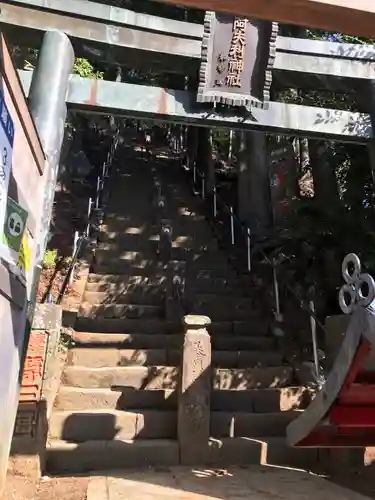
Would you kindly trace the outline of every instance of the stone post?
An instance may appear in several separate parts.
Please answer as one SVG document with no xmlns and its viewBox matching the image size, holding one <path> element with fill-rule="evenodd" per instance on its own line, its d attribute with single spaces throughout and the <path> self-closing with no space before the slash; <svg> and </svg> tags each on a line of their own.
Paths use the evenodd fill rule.
<svg viewBox="0 0 375 500">
<path fill-rule="evenodd" d="M 180 456 L 180 463 L 184 465 L 195 465 L 207 463 L 208 459 L 210 428 L 210 403 L 212 386 L 211 373 L 211 343 L 207 327 L 211 322 L 210 317 L 189 315 L 184 317 L 183 322 L 185 331 L 182 357 L 181 382 L 179 390 L 178 411 L 178 436 Z"/>
</svg>

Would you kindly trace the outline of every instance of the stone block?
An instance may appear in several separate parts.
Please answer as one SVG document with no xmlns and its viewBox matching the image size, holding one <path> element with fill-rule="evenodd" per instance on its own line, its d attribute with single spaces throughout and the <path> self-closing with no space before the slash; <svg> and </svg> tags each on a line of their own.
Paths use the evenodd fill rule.
<svg viewBox="0 0 375 500">
<path fill-rule="evenodd" d="M 178 436 L 180 456 L 180 462 L 186 465 L 203 464 L 207 462 L 209 453 L 208 444 L 210 432 L 210 408 L 211 386 L 211 343 L 207 328 L 211 321 L 207 316 L 184 316 L 184 324 L 185 332 L 182 362 L 181 381 L 179 390 L 178 409 Z"/>
</svg>

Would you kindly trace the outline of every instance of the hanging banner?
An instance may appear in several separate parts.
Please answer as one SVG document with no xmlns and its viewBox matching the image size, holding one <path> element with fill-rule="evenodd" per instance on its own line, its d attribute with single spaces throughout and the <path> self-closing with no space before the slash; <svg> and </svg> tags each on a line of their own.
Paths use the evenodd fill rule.
<svg viewBox="0 0 375 500">
<path fill-rule="evenodd" d="M 204 103 L 220 103 L 232 106 L 241 106 L 266 108 L 270 97 L 270 90 L 272 79 L 272 71 L 276 54 L 276 40 L 278 33 L 278 24 L 270 21 L 252 20 L 208 11 L 206 15 L 202 45 L 202 54 L 197 101 Z"/>
<path fill-rule="evenodd" d="M 8 191 L 12 165 L 14 135 L 14 124 L 5 102 L 3 93 L 0 90 L 0 228 L 4 227 L 4 224 L 6 215 Z"/>
</svg>

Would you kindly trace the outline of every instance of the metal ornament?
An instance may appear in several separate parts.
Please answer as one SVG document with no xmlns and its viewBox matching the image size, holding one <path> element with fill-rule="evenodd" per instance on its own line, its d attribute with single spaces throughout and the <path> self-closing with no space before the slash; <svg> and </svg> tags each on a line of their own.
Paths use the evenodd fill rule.
<svg viewBox="0 0 375 500">
<path fill-rule="evenodd" d="M 366 273 L 362 273 L 362 268 L 360 259 L 355 253 L 350 253 L 344 259 L 342 265 L 342 274 L 345 284 L 341 288 L 339 294 L 339 304 L 341 309 L 344 314 L 349 315 L 353 313 L 357 307 L 367 308 L 374 302 L 375 296 L 375 281 L 372 276 Z"/>
</svg>

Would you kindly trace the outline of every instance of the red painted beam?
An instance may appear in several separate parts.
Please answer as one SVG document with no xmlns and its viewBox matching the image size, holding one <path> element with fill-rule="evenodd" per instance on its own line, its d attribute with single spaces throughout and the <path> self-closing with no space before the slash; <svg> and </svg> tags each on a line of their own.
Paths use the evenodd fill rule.
<svg viewBox="0 0 375 500">
<path fill-rule="evenodd" d="M 338 401 L 340 405 L 349 406 L 353 405 L 364 406 L 370 406 L 375 405 L 375 385 L 369 384 L 355 384 L 357 383 L 351 385 L 349 389 L 340 395 Z"/>
<path fill-rule="evenodd" d="M 375 446 L 375 433 L 374 429 L 370 430 L 366 429 L 361 429 L 360 432 L 353 432 L 349 434 L 346 434 L 338 432 L 329 434 L 319 429 L 313 433 L 296 446 L 298 448 L 339 448 L 341 447 L 345 448 L 370 447 Z"/>
<path fill-rule="evenodd" d="M 332 425 L 336 425 L 340 428 L 353 428 L 357 429 L 364 428 L 370 429 L 371 428 L 375 428 L 375 407 L 367 406 L 343 406 L 337 405 L 331 409 L 329 416 L 330 421 Z"/>
</svg>

